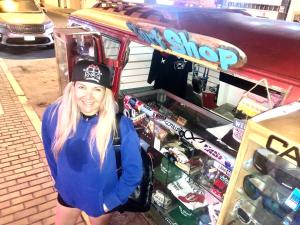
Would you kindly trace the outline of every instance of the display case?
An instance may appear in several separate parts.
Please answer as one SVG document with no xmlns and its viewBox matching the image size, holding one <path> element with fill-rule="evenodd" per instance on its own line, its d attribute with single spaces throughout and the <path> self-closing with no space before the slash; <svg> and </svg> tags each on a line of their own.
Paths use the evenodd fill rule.
<svg viewBox="0 0 300 225">
<path fill-rule="evenodd" d="M 262 114 L 248 122 L 244 137 L 237 156 L 234 170 L 232 174 L 219 219 L 218 224 L 223 225 L 243 224 L 268 225 L 300 225 L 300 219 L 300 135 L 299 131 L 300 117 L 300 103 L 297 102 L 292 104 L 278 108 Z M 273 119 L 267 119 L 274 116 Z"/>
<path fill-rule="evenodd" d="M 125 114 L 133 120 L 144 148 L 151 152 L 154 157 L 154 188 L 152 197 L 153 205 L 153 210 L 161 216 L 167 224 L 176 224 L 180 225 L 187 224 L 191 225 L 206 224 L 216 224 L 226 190 L 235 161 L 235 152 L 220 142 L 214 135 L 207 131 L 208 128 L 223 126 L 231 123 L 231 121 L 225 119 L 209 111 L 196 106 L 164 90 L 155 90 L 141 91 L 123 90 L 121 94 L 121 99 L 123 103 L 121 109 Z"/>
</svg>

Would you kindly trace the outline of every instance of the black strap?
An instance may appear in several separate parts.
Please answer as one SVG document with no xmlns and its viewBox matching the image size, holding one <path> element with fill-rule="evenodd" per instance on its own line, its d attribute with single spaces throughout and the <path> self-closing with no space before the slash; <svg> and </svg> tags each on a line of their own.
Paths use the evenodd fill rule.
<svg viewBox="0 0 300 225">
<path fill-rule="evenodd" d="M 116 123 L 117 133 L 114 137 L 113 142 L 115 153 L 116 162 L 117 168 L 117 174 L 119 179 L 122 173 L 122 169 L 121 154 L 121 149 L 120 151 L 121 143 L 121 138 L 120 123 L 121 117 L 124 115 L 121 113 L 117 113 L 116 116 Z"/>
</svg>

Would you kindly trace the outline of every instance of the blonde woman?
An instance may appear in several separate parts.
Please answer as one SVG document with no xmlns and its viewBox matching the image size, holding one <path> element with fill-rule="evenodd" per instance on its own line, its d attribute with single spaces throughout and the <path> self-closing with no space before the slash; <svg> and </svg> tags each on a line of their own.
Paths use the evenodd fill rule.
<svg viewBox="0 0 300 225">
<path fill-rule="evenodd" d="M 105 66 L 86 60 L 81 60 L 74 66 L 71 81 L 65 88 L 63 96 L 47 108 L 44 114 L 42 124 L 42 137 L 46 156 L 58 194 L 58 199 L 55 225 L 74 225 L 82 210 L 89 216 L 92 225 L 104 225 L 109 223 L 110 216 L 108 212 L 127 201 L 128 197 L 136 188 L 142 178 L 142 163 L 140 154 L 139 139 L 131 121 L 123 116 L 120 121 L 120 125 L 122 165 L 123 170 L 119 180 L 117 176 L 115 154 L 112 143 L 113 136 L 116 132 L 116 120 L 115 103 L 111 88 L 111 78 L 109 69 Z"/>
</svg>

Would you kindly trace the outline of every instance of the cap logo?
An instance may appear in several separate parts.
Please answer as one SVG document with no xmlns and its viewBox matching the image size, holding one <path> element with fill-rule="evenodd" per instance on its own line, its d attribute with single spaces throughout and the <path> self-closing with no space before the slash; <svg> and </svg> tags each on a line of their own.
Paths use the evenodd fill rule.
<svg viewBox="0 0 300 225">
<path fill-rule="evenodd" d="M 102 75 L 102 73 L 100 69 L 97 65 L 92 64 L 87 67 L 88 68 L 83 69 L 84 73 L 85 71 L 84 78 L 86 80 L 90 80 L 94 81 L 98 83 L 100 83 L 100 78 Z"/>
</svg>

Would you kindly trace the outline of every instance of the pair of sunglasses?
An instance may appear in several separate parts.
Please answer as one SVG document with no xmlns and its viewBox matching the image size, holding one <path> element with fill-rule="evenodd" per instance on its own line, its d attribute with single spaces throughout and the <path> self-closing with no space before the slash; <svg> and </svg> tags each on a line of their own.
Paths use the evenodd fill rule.
<svg viewBox="0 0 300 225">
<path fill-rule="evenodd" d="M 253 156 L 253 164 L 256 169 L 261 173 L 264 174 L 268 174 L 272 176 L 276 181 L 276 182 L 289 189 L 289 190 L 293 190 L 296 188 L 300 189 L 300 168 L 295 166 L 288 162 L 284 159 L 277 155 L 267 149 L 266 149 L 261 148 L 256 150 Z"/>
<path fill-rule="evenodd" d="M 234 210 L 235 214 L 237 219 L 232 220 L 228 225 L 241 224 L 239 223 L 245 224 L 258 225 L 262 225 L 254 218 L 253 218 L 252 214 L 256 209 L 254 206 L 248 203 L 245 204 L 245 200 L 244 199 L 240 199 L 235 203 Z"/>
<path fill-rule="evenodd" d="M 276 200 L 270 196 L 264 194 L 264 189 L 267 188 L 267 184 L 260 180 L 261 179 L 256 176 L 252 175 L 248 175 L 244 177 L 243 184 L 243 188 L 248 197 L 253 200 L 257 200 L 260 197 L 262 197 L 262 204 L 264 209 L 282 219 L 293 211 L 293 210 L 286 205 L 279 202 L 279 200 Z M 281 194 L 279 193 L 273 193 L 279 195 Z M 257 181 L 259 182 L 254 182 Z"/>
</svg>

